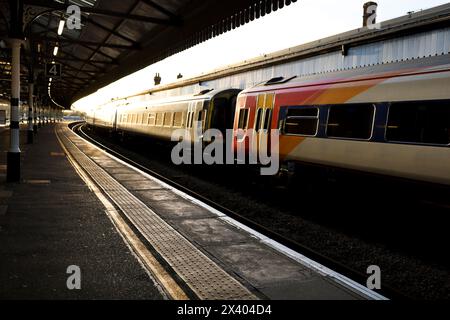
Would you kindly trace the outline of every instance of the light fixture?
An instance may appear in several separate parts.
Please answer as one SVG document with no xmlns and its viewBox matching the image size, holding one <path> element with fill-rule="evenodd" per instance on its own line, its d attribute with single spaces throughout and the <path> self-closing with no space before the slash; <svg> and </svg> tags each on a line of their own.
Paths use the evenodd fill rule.
<svg viewBox="0 0 450 320">
<path fill-rule="evenodd" d="M 59 47 L 57 46 L 55 46 L 53 53 L 54 56 L 56 56 L 58 52 Z"/>
<path fill-rule="evenodd" d="M 60 20 L 58 30 L 58 35 L 62 35 L 65 23 L 65 20 Z"/>
</svg>

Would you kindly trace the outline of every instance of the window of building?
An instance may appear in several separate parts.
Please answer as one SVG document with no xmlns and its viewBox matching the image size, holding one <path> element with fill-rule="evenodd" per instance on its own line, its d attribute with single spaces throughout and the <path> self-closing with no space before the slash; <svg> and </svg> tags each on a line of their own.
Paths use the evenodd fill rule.
<svg viewBox="0 0 450 320">
<path fill-rule="evenodd" d="M 450 144 L 450 101 L 424 101 L 422 102 L 409 102 L 393 103 L 390 107 L 386 135 L 387 141 L 406 142 L 432 144 L 446 145 Z"/>
<path fill-rule="evenodd" d="M 343 105 L 335 105 L 330 107 L 327 129 L 327 133 L 328 137 L 345 138 L 367 140 L 372 136 L 375 108 L 374 104 L 345 104 Z"/>
<path fill-rule="evenodd" d="M 248 127 L 248 121 L 249 113 L 249 109 L 241 109 L 239 115 L 239 122 L 238 127 L 241 129 L 247 129 Z"/>
<path fill-rule="evenodd" d="M 284 129 L 284 134 L 296 135 L 313 136 L 317 135 L 319 119 L 319 109 L 316 107 L 303 107 L 299 108 L 288 108 Z"/>
</svg>

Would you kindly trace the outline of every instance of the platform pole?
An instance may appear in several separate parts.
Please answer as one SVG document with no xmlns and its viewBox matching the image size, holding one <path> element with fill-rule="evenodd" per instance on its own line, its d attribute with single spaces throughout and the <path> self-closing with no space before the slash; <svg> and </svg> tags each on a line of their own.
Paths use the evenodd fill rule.
<svg viewBox="0 0 450 320">
<path fill-rule="evenodd" d="M 36 96 L 35 100 L 35 104 L 33 110 L 33 130 L 34 134 L 36 134 L 38 133 L 37 118 L 37 111 L 38 103 L 38 99 Z"/>
<path fill-rule="evenodd" d="M 41 128 L 42 126 L 42 100 L 39 101 L 38 114 L 38 128 Z"/>
<path fill-rule="evenodd" d="M 7 155 L 7 182 L 16 182 L 20 181 L 20 158 L 21 154 L 20 145 L 20 125 L 19 121 L 20 115 L 19 107 L 20 95 L 20 52 L 22 40 L 18 39 L 10 39 L 10 42 L 12 50 L 12 81 L 11 90 L 10 135 L 10 146 Z"/>
<path fill-rule="evenodd" d="M 28 112 L 28 123 L 27 138 L 27 142 L 28 144 L 32 144 L 34 139 L 33 126 L 33 116 L 34 90 L 34 84 L 32 80 L 33 79 L 30 79 L 29 86 L 29 96 L 28 107 L 29 105 Z"/>
</svg>

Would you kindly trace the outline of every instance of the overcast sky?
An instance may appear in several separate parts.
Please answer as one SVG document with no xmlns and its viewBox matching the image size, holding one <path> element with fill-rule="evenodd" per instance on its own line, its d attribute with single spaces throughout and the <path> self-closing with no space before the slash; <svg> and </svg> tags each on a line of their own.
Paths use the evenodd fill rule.
<svg viewBox="0 0 450 320">
<path fill-rule="evenodd" d="M 156 72 L 160 73 L 162 80 L 162 85 L 176 81 L 176 76 L 180 73 L 186 78 L 197 75 L 254 57 L 295 46 L 329 36 L 361 27 L 362 23 L 363 5 L 367 0 L 300 0 L 287 7 L 213 39 L 159 62 L 120 80 L 75 103 L 76 109 L 85 109 L 114 98 L 128 95 L 149 89 L 153 86 L 153 78 Z M 434 0 L 377 0 L 378 5 L 378 22 L 387 20 L 404 15 L 411 11 L 417 11 L 448 3 L 450 1 Z"/>
</svg>

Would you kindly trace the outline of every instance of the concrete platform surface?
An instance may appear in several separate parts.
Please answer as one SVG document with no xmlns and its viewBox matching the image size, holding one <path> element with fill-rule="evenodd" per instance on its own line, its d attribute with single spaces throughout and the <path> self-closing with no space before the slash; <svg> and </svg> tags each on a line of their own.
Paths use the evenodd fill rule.
<svg viewBox="0 0 450 320">
<path fill-rule="evenodd" d="M 9 143 L 9 134 L 4 129 L 0 136 L 0 299 L 164 299 L 163 295 L 118 233 L 106 214 L 104 206 L 90 190 L 74 170 L 64 154 L 54 132 L 54 125 L 49 124 L 40 129 L 33 145 L 22 145 L 22 182 L 18 184 L 6 184 L 6 153 Z M 72 265 L 79 266 L 81 273 L 81 290 L 68 290 L 67 281 L 73 273 L 67 274 L 67 268 Z M 26 132 L 21 132 L 21 141 L 26 142 Z"/>
<path fill-rule="evenodd" d="M 312 267 L 296 254 L 295 258 L 277 245 L 269 245 L 267 239 L 261 238 L 234 223 L 227 217 L 196 200 L 144 173 L 116 159 L 82 139 L 66 127 L 58 126 L 57 132 L 68 152 L 90 178 L 120 209 L 141 236 L 146 239 L 148 245 L 184 282 L 200 299 L 226 299 L 243 296 L 250 297 L 248 290 L 256 298 L 279 300 L 316 299 L 326 300 L 331 299 L 345 300 L 370 299 L 366 289 L 358 288 L 353 284 L 348 285 L 316 268 Z M 242 286 L 235 286 L 236 279 Z"/>
</svg>

